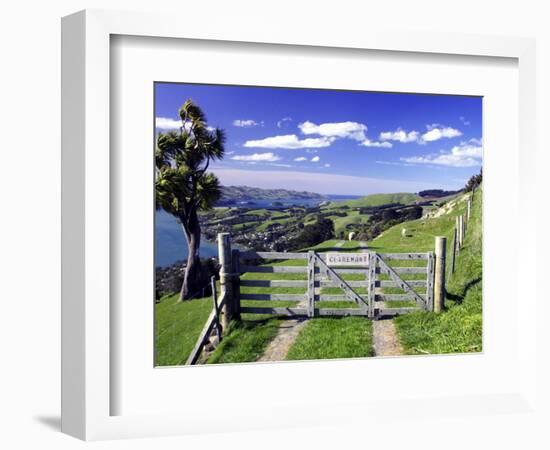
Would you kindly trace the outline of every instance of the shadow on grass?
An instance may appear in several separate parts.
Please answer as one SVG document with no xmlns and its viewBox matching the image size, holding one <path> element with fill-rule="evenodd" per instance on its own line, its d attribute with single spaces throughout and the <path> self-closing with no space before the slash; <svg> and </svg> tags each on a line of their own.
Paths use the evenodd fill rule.
<svg viewBox="0 0 550 450">
<path fill-rule="evenodd" d="M 457 304 L 462 304 L 466 295 L 468 291 L 480 282 L 482 281 L 482 277 L 479 277 L 472 280 L 471 280 L 465 285 L 460 294 L 454 294 L 447 292 L 446 294 L 446 298 L 453 301 Z"/>
<path fill-rule="evenodd" d="M 367 246 L 360 246 L 343 248 L 341 247 L 337 248 L 323 249 L 323 251 L 331 251 L 352 252 L 360 252 L 366 250 L 375 250 L 380 247 L 369 245 Z"/>
</svg>

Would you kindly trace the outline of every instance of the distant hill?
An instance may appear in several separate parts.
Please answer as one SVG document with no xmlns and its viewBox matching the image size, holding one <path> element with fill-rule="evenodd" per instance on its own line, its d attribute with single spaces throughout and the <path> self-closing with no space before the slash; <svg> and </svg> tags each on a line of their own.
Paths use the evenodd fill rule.
<svg viewBox="0 0 550 450">
<path fill-rule="evenodd" d="M 417 194 L 421 197 L 426 198 L 441 198 L 454 195 L 459 193 L 463 191 L 462 190 L 450 191 L 448 191 L 440 189 L 430 189 L 432 190 L 427 190 L 421 191 Z"/>
<path fill-rule="evenodd" d="M 412 204 L 420 200 L 420 197 L 412 193 L 395 193 L 391 194 L 373 194 L 354 200 L 350 200 L 342 202 L 330 202 L 329 208 L 347 205 L 351 208 L 364 207 L 377 206 L 399 203 L 405 205 Z"/>
<path fill-rule="evenodd" d="M 302 191 L 296 191 L 284 189 L 264 189 L 246 186 L 222 186 L 222 197 L 218 204 L 232 204 L 240 202 L 259 200 L 271 200 L 273 201 L 289 199 L 312 199 L 321 201 L 327 198 L 317 193 Z"/>
</svg>

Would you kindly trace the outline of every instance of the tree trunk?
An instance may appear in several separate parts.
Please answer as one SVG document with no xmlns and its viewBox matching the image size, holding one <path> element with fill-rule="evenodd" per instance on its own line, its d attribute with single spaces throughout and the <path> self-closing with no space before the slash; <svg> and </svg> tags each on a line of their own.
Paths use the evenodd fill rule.
<svg viewBox="0 0 550 450">
<path fill-rule="evenodd" d="M 202 287 L 203 289 L 201 264 L 199 256 L 199 252 L 201 233 L 200 226 L 196 212 L 190 213 L 189 227 L 183 226 L 188 245 L 188 253 L 187 266 L 185 272 L 184 278 L 180 293 L 180 301 L 189 299 L 195 296 Z"/>
</svg>

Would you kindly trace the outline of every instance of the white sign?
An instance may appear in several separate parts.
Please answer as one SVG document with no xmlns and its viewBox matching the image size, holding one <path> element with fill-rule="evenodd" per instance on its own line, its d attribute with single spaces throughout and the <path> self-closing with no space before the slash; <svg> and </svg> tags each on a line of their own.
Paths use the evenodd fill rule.
<svg viewBox="0 0 550 450">
<path fill-rule="evenodd" d="M 367 266 L 369 254 L 367 253 L 362 253 L 326 252 L 326 260 L 327 265 L 332 266 Z"/>
</svg>

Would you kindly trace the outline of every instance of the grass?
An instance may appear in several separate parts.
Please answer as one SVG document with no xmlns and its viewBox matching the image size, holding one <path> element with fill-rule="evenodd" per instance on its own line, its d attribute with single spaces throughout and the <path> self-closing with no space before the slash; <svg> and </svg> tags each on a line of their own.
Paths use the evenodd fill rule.
<svg viewBox="0 0 550 450">
<path fill-rule="evenodd" d="M 346 231 L 346 226 L 350 224 L 358 225 L 368 223 L 370 215 L 366 214 L 359 214 L 359 211 L 353 210 L 348 212 L 346 217 L 333 216 L 329 216 L 330 219 L 333 220 L 335 232 L 336 235 Z"/>
<path fill-rule="evenodd" d="M 373 356 L 372 329 L 372 321 L 362 317 L 345 317 L 341 318 L 314 318 L 301 331 L 286 357 L 287 360 L 301 360 L 347 358 Z"/>
<path fill-rule="evenodd" d="M 475 195 L 472 211 L 472 217 L 466 233 L 465 244 L 461 250 L 456 263 L 456 272 L 448 279 L 447 286 L 446 311 L 440 314 L 425 312 L 414 313 L 396 318 L 395 322 L 402 346 L 407 354 L 433 354 L 450 353 L 477 352 L 482 351 L 482 193 L 480 188 Z"/>
<path fill-rule="evenodd" d="M 207 362 L 208 364 L 252 362 L 257 361 L 263 354 L 267 346 L 277 334 L 281 319 L 270 315 L 248 314 L 242 314 L 242 319 L 239 321 L 236 320 L 232 322 L 221 343 L 209 357 Z M 258 306 L 287 307 L 294 306 L 296 302 L 289 302 L 275 301 L 271 302 L 259 301 L 242 301 L 241 306 Z"/>
<path fill-rule="evenodd" d="M 270 341 L 277 335 L 279 323 L 279 319 L 265 319 L 261 320 L 249 320 L 233 321 L 227 335 L 209 358 L 207 364 L 251 362 L 257 361 L 263 354 Z"/>
<path fill-rule="evenodd" d="M 419 198 L 416 194 L 408 193 L 395 193 L 391 194 L 373 194 L 358 199 L 339 202 L 332 202 L 325 208 L 330 209 L 343 206 L 355 207 L 359 207 L 380 206 L 386 204 L 393 203 L 410 204 L 416 202 Z"/>
<path fill-rule="evenodd" d="M 160 366 L 177 365 L 184 364 L 194 345 L 212 309 L 212 301 L 210 297 L 178 302 L 179 293 L 162 298 L 155 306 L 155 365 Z"/>
</svg>

